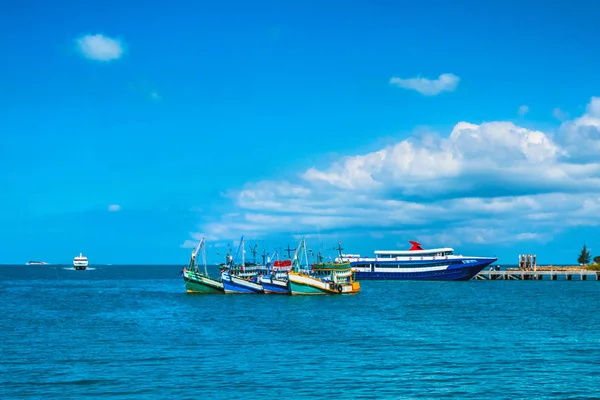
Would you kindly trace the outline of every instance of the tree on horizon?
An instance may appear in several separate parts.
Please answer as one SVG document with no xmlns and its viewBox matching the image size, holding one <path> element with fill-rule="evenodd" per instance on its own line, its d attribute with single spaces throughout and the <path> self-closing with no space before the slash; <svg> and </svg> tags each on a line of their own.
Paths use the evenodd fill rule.
<svg viewBox="0 0 600 400">
<path fill-rule="evenodd" d="M 586 243 L 585 245 L 584 243 L 583 248 L 578 258 L 578 263 L 581 264 L 585 265 L 589 264 L 591 255 L 587 249 Z"/>
<path fill-rule="evenodd" d="M 595 256 L 593 260 L 594 263 L 596 264 L 600 264 L 600 256 Z"/>
</svg>

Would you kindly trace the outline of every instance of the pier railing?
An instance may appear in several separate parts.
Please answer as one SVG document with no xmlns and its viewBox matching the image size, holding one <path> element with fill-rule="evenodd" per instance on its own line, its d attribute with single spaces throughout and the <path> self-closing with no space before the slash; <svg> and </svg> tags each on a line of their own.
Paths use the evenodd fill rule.
<svg viewBox="0 0 600 400">
<path fill-rule="evenodd" d="M 590 280 L 600 280 L 600 271 L 592 271 L 584 269 L 564 269 L 560 270 L 538 270 L 534 271 L 528 270 L 510 270 L 482 271 L 476 275 L 473 279 L 478 280 L 579 280 L 583 281 Z"/>
</svg>

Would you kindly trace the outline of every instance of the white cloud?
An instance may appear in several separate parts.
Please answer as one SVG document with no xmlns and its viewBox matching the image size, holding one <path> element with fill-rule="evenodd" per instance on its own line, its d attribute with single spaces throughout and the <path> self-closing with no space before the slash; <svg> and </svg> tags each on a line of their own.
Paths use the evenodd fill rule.
<svg viewBox="0 0 600 400">
<path fill-rule="evenodd" d="M 460 79 L 458 76 L 450 73 L 445 73 L 440 75 L 437 79 L 429 79 L 420 77 L 404 79 L 397 77 L 392 77 L 389 83 L 398 87 L 411 90 L 414 90 L 426 96 L 434 96 L 445 91 L 451 92 L 455 90 L 459 83 Z"/>
<path fill-rule="evenodd" d="M 518 114 L 521 116 L 523 116 L 528 113 L 529 109 L 530 108 L 526 105 L 521 105 L 518 110 Z"/>
<path fill-rule="evenodd" d="M 112 204 L 114 205 L 109 205 L 108 210 L 109 211 L 114 212 L 119 211 L 121 210 L 121 206 L 117 204 Z"/>
<path fill-rule="evenodd" d="M 581 162 L 587 161 L 589 162 L 596 161 L 600 152 L 600 97 L 593 97 L 586 108 L 586 113 L 579 117 L 572 120 L 566 121 L 562 124 L 561 131 L 566 150 L 573 159 L 577 159 Z"/>
<path fill-rule="evenodd" d="M 118 59 L 123 55 L 124 50 L 123 45 L 120 40 L 108 37 L 101 34 L 88 34 L 77 39 L 76 42 L 78 49 L 86 58 L 101 61 L 108 61 Z"/>
<path fill-rule="evenodd" d="M 600 98 L 592 98 L 584 115 L 562 124 L 556 135 L 502 121 L 477 124 L 459 121 L 446 136 L 407 139 L 373 152 L 341 158 L 325 168 L 312 167 L 300 173 L 295 181 L 266 181 L 250 183 L 232 196 L 238 213 L 204 225 L 203 230 L 215 239 L 232 239 L 244 233 L 253 237 L 265 237 L 274 233 L 317 235 L 326 236 L 344 229 L 345 235 L 385 232 L 389 235 L 402 235 L 434 241 L 455 238 L 448 242 L 477 243 L 506 243 L 510 241 L 548 241 L 558 232 L 571 226 L 600 225 L 600 164 L 597 156 L 600 152 Z"/>
</svg>

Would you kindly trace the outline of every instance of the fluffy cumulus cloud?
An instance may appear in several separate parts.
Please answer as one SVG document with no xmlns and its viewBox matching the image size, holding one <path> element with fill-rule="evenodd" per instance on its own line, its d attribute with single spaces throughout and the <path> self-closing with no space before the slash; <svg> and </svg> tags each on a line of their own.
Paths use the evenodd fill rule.
<svg viewBox="0 0 600 400">
<path fill-rule="evenodd" d="M 120 40 L 111 38 L 100 34 L 88 34 L 77 39 L 76 44 L 78 49 L 83 56 L 89 59 L 100 61 L 109 61 L 119 59 L 123 54 L 124 50 L 123 45 Z"/>
<path fill-rule="evenodd" d="M 445 73 L 440 75 L 437 79 L 431 79 L 420 77 L 404 79 L 397 77 L 392 77 L 389 83 L 400 88 L 416 91 L 427 96 L 433 96 L 446 91 L 451 92 L 455 90 L 459 84 L 460 78 L 452 73 Z"/>
<path fill-rule="evenodd" d="M 546 241 L 561 230 L 573 226 L 600 224 L 600 98 L 592 98 L 585 113 L 579 117 L 565 122 L 552 134 L 502 121 L 477 124 L 459 121 L 447 135 L 408 138 L 374 152 L 344 157 L 323 168 L 312 167 L 300 173 L 296 179 L 285 181 L 266 181 L 249 183 L 231 196 L 238 213 L 222 216 L 221 220 L 205 224 L 203 231 L 214 239 L 231 240 L 243 233 L 257 238 L 272 233 L 315 235 L 365 233 L 375 236 L 383 234 L 408 235 L 430 243 L 454 245 L 458 243 L 499 243 L 517 240 L 530 241 Z"/>
</svg>

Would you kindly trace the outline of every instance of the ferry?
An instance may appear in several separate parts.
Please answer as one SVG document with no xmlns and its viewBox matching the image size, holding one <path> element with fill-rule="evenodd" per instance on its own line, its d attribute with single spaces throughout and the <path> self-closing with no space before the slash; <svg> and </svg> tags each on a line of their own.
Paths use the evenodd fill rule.
<svg viewBox="0 0 600 400">
<path fill-rule="evenodd" d="M 455 254 L 453 248 L 444 248 L 424 249 L 417 241 L 408 241 L 413 246 L 408 250 L 377 250 L 374 257 L 362 257 L 358 254 L 341 254 L 336 260 L 344 262 L 350 262 L 353 271 L 356 275 L 356 280 L 435 280 L 452 281 L 469 280 L 489 265 L 497 261 L 497 257 L 474 257 Z"/>
<path fill-rule="evenodd" d="M 88 259 L 80 253 L 80 255 L 75 257 L 74 256 L 73 265 L 76 270 L 84 270 L 87 268 L 88 264 Z"/>
<path fill-rule="evenodd" d="M 30 265 L 50 265 L 46 262 L 40 261 L 29 261 L 25 264 L 29 266 Z"/>
</svg>

